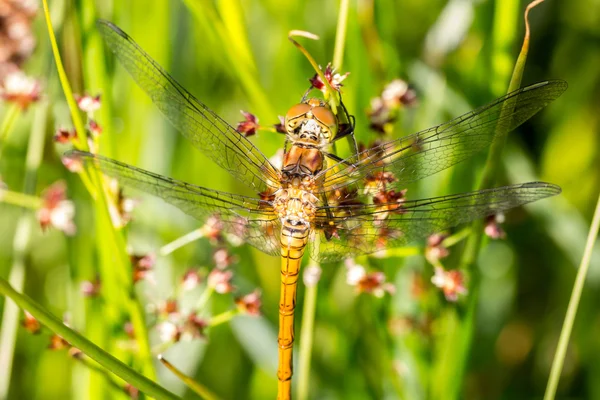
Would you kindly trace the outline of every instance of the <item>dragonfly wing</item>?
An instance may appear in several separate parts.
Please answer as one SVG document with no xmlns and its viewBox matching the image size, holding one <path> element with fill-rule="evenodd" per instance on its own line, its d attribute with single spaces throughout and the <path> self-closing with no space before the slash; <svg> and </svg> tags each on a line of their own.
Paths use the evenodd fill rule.
<svg viewBox="0 0 600 400">
<path fill-rule="evenodd" d="M 544 198 L 559 194 L 562 190 L 557 185 L 541 182 L 526 183 L 447 196 L 405 202 L 395 211 L 390 212 L 385 204 L 369 204 L 332 207 L 320 207 L 315 222 L 315 242 L 320 244 L 313 249 L 312 257 L 324 262 L 335 261 L 354 256 L 371 253 L 388 248 L 403 246 L 438 232 Z"/>
<path fill-rule="evenodd" d="M 465 114 L 441 125 L 371 148 L 332 166 L 321 172 L 321 176 L 325 176 L 322 191 L 337 190 L 352 184 L 360 184 L 366 177 L 375 176 L 379 172 L 391 172 L 396 180 L 396 185 L 403 187 L 407 184 L 439 172 L 471 157 L 516 128 L 562 94 L 568 88 L 565 81 L 546 81 L 523 88 L 508 94 L 483 107 Z"/>
<path fill-rule="evenodd" d="M 257 147 L 230 125 L 198 100 L 176 81 L 131 38 L 118 27 L 107 21 L 98 21 L 98 27 L 107 45 L 141 88 L 145 91 L 170 122 L 197 148 L 221 167 L 246 184 L 260 192 L 266 191 L 268 187 L 274 187 L 278 179 L 277 171 Z"/>
<path fill-rule="evenodd" d="M 118 180 L 120 184 L 137 189 L 161 198 L 186 213 L 205 223 L 209 217 L 216 217 L 222 226 L 224 231 L 233 235 L 264 252 L 273 255 L 279 255 L 280 251 L 279 233 L 281 229 L 279 220 L 275 215 L 269 202 L 262 200 L 204 188 L 157 174 L 111 159 L 85 152 L 73 151 L 67 153 L 67 157 L 77 157 L 100 168 L 105 174 Z"/>
</svg>

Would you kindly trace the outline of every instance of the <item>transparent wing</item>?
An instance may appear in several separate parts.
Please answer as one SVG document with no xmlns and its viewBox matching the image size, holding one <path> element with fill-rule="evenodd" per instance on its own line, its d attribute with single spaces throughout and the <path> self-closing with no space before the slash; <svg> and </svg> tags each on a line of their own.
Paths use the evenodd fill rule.
<svg viewBox="0 0 600 400">
<path fill-rule="evenodd" d="M 320 244 L 313 247 L 312 257 L 324 262 L 328 262 L 378 251 L 387 248 L 399 247 L 443 230 L 544 198 L 559 194 L 562 190 L 557 185 L 541 182 L 531 182 L 522 184 L 447 196 L 404 202 L 394 211 L 389 211 L 389 206 L 398 207 L 399 203 L 376 205 L 372 204 L 329 207 L 320 207 L 317 213 L 313 242 Z"/>
<path fill-rule="evenodd" d="M 391 172 L 397 180 L 394 185 L 403 188 L 406 184 L 434 174 L 469 158 L 492 144 L 520 125 L 562 94 L 568 88 L 565 81 L 545 81 L 517 90 L 487 105 L 440 125 L 366 150 L 328 168 L 319 174 L 325 179 L 321 191 L 337 190 L 383 172 Z"/>
<path fill-rule="evenodd" d="M 263 154 L 245 137 L 192 95 L 172 77 L 125 33 L 115 25 L 107 21 L 98 21 L 98 28 L 108 46 L 137 83 L 143 89 L 172 124 L 200 151 L 238 179 L 259 192 L 264 192 L 278 181 L 277 171 Z"/>
<path fill-rule="evenodd" d="M 247 243 L 268 254 L 279 256 L 280 240 L 279 242 L 280 222 L 275 215 L 269 202 L 262 200 L 208 189 L 146 171 L 111 159 L 85 152 L 71 151 L 66 156 L 79 158 L 88 163 L 92 163 L 100 168 L 106 175 L 116 178 L 122 185 L 138 189 L 163 199 L 203 223 L 210 217 L 217 217 L 225 232 L 235 235 Z"/>
</svg>

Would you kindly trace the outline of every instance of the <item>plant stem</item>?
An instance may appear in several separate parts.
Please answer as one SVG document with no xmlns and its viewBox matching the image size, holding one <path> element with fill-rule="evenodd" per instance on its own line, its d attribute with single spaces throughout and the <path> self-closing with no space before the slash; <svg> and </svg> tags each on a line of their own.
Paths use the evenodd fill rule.
<svg viewBox="0 0 600 400">
<path fill-rule="evenodd" d="M 442 245 L 446 247 L 451 247 L 455 245 L 467 237 L 468 237 L 471 232 L 471 228 L 467 227 L 449 236 L 442 241 Z"/>
<path fill-rule="evenodd" d="M 16 104 L 12 104 L 9 108 L 5 115 L 0 128 L 0 155 L 5 143 L 12 128 L 16 119 L 19 114 L 20 108 Z"/>
<path fill-rule="evenodd" d="M 37 197 L 23 193 L 15 192 L 7 190 L 0 189 L 0 202 L 13 205 L 18 206 L 29 209 L 35 210 L 39 209 L 42 205 L 42 200 Z"/>
<path fill-rule="evenodd" d="M 11 193 L 19 200 L 16 204 L 24 207 L 28 202 L 38 208 L 41 203 L 39 199 L 29 195 L 35 193 L 37 173 L 43 153 L 48 107 L 48 102 L 42 101 L 36 108 L 27 150 L 27 156 L 25 164 L 25 175 L 23 189 L 23 194 L 0 190 L 0 199 L 8 202 L 11 196 L 6 194 Z M 0 371 L 4 371 L 0 376 L 0 399 L 7 398 L 9 389 L 19 316 L 18 309 L 14 303 L 7 301 L 2 318 L 0 337 Z M 9 280 L 11 284 L 20 290 L 24 287 L 26 272 L 25 263 L 29 249 L 30 237 L 33 223 L 33 219 L 29 210 L 23 210 L 23 214 L 19 219 L 13 241 L 13 262 L 10 269 Z"/>
<path fill-rule="evenodd" d="M 43 0 L 44 13 L 50 41 L 59 77 L 63 90 L 78 137 L 80 149 L 88 150 L 88 146 L 86 140 L 87 136 L 81 116 L 73 95 L 72 90 L 64 69 L 60 55 L 50 16 L 47 0 Z"/>
<path fill-rule="evenodd" d="M 342 68 L 344 52 L 348 16 L 349 0 L 340 0 L 340 8 L 338 18 L 336 33 L 334 52 L 333 63 L 334 67 L 339 70 Z"/>
<path fill-rule="evenodd" d="M 238 315 L 240 312 L 238 308 L 235 308 L 217 315 L 211 318 L 208 324 L 208 326 L 213 327 L 229 321 L 230 320 L 236 315 Z"/>
<path fill-rule="evenodd" d="M 207 285 L 205 289 L 202 293 L 197 303 L 196 308 L 199 313 L 202 313 L 205 309 L 208 302 L 211 296 L 214 292 L 214 287 Z"/>
<path fill-rule="evenodd" d="M 454 360 L 456 365 L 452 387 L 448 387 L 449 398 L 459 398 L 460 385 L 454 383 L 462 382 L 465 372 L 467 359 L 471 346 L 472 332 L 467 330 L 473 329 L 474 324 L 475 312 L 469 312 L 464 317 L 461 324 L 468 334 L 468 340 L 464 340 L 462 350 Z M 493 142 L 489 151 L 479 189 L 485 189 L 491 187 L 495 181 L 497 173 L 500 167 L 502 153 L 506 140 L 506 135 L 495 133 L 502 138 Z M 472 224 L 470 234 L 467 239 L 460 263 L 460 269 L 468 271 L 472 270 L 478 256 L 483 238 L 483 221 L 479 220 Z M 522 47 L 512 72 L 508 92 L 514 91 L 520 87 L 529 47 L 530 33 L 527 19 L 529 10 L 538 3 L 534 2 L 529 5 L 524 15 L 526 26 Z M 500 112 L 500 120 L 514 110 L 515 101 L 505 102 Z M 495 25 L 504 26 L 508 22 L 502 17 L 505 13 L 497 13 L 499 19 L 495 21 Z M 475 275 L 472 280 L 473 292 L 478 291 L 477 278 Z M 469 299 L 469 309 L 475 306 L 476 297 L 471 295 Z M 513 8 L 517 7 L 517 2 L 511 4 Z M 496 125 L 496 130 L 504 128 Z M 515 10 L 511 15 L 517 15 Z"/>
<path fill-rule="evenodd" d="M 18 292 L 5 280 L 0 277 L 0 294 L 8 297 L 16 303 L 18 307 L 26 310 L 50 330 L 64 338 L 68 343 L 82 351 L 88 356 L 118 376 L 148 395 L 158 399 L 171 399 L 175 400 L 179 398 L 156 383 L 135 371 L 75 331 L 65 325 L 56 317 L 48 312 L 40 305 L 27 296 Z"/>
<path fill-rule="evenodd" d="M 202 398 L 208 400 L 216 400 L 219 398 L 204 386 L 186 375 L 161 356 L 158 357 L 161 363 L 181 380 L 193 391 L 198 394 Z"/>
<path fill-rule="evenodd" d="M 414 255 L 422 254 L 422 248 L 418 246 L 406 246 L 402 247 L 386 249 L 384 255 L 386 257 L 406 257 Z"/>
<path fill-rule="evenodd" d="M 205 232 L 200 228 L 192 231 L 184 235 L 165 245 L 159 249 L 158 254 L 161 256 L 166 256 L 170 254 L 176 250 L 190 243 L 203 237 Z"/>
<path fill-rule="evenodd" d="M 582 292 L 589 267 L 592 253 L 600 227 L 600 194 L 590 228 L 583 256 L 578 271 L 566 314 L 550 374 L 544 398 L 544 400 L 554 400 L 566 353 Z"/>
<path fill-rule="evenodd" d="M 306 267 L 304 274 L 305 292 L 304 296 L 303 313 L 300 336 L 302 340 L 300 341 L 299 358 L 298 387 L 298 400 L 308 400 L 310 376 L 311 356 L 313 343 L 314 323 L 315 319 L 318 288 L 318 282 L 321 273 L 321 269 L 317 264 Z"/>
</svg>

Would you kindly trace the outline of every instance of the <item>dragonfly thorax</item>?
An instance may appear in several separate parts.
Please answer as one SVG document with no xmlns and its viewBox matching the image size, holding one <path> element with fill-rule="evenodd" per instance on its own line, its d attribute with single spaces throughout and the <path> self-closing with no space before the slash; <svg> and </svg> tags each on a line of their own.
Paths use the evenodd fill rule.
<svg viewBox="0 0 600 400">
<path fill-rule="evenodd" d="M 324 161 L 323 153 L 319 149 L 313 148 L 308 148 L 301 145 L 293 145 L 284 155 L 282 173 L 282 184 L 294 187 L 302 187 L 307 190 L 311 190 L 314 186 L 314 177 L 323 169 Z"/>
<path fill-rule="evenodd" d="M 294 226 L 303 225 L 309 227 L 314 217 L 319 199 L 310 191 L 297 187 L 290 187 L 277 190 L 274 195 L 273 208 L 281 220 L 283 225 L 289 225 Z"/>
</svg>

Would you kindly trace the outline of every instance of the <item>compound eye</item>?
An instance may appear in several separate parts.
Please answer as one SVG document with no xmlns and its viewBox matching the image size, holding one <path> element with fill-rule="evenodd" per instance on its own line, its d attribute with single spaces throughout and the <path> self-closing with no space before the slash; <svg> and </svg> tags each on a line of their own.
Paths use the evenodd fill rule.
<svg viewBox="0 0 600 400">
<path fill-rule="evenodd" d="M 312 108 L 312 113 L 317 120 L 324 125 L 327 126 L 330 131 L 333 137 L 337 132 L 337 119 L 331 110 L 326 107 L 320 106 Z"/>
<path fill-rule="evenodd" d="M 291 135 L 294 131 L 305 118 L 305 115 L 311 110 L 311 106 L 302 102 L 291 107 L 286 114 L 284 123 L 286 131 Z"/>
<path fill-rule="evenodd" d="M 311 107 L 310 105 L 304 103 L 300 103 L 295 105 L 290 108 L 286 114 L 286 121 L 288 120 L 292 120 L 303 116 L 308 112 L 310 111 Z"/>
</svg>

